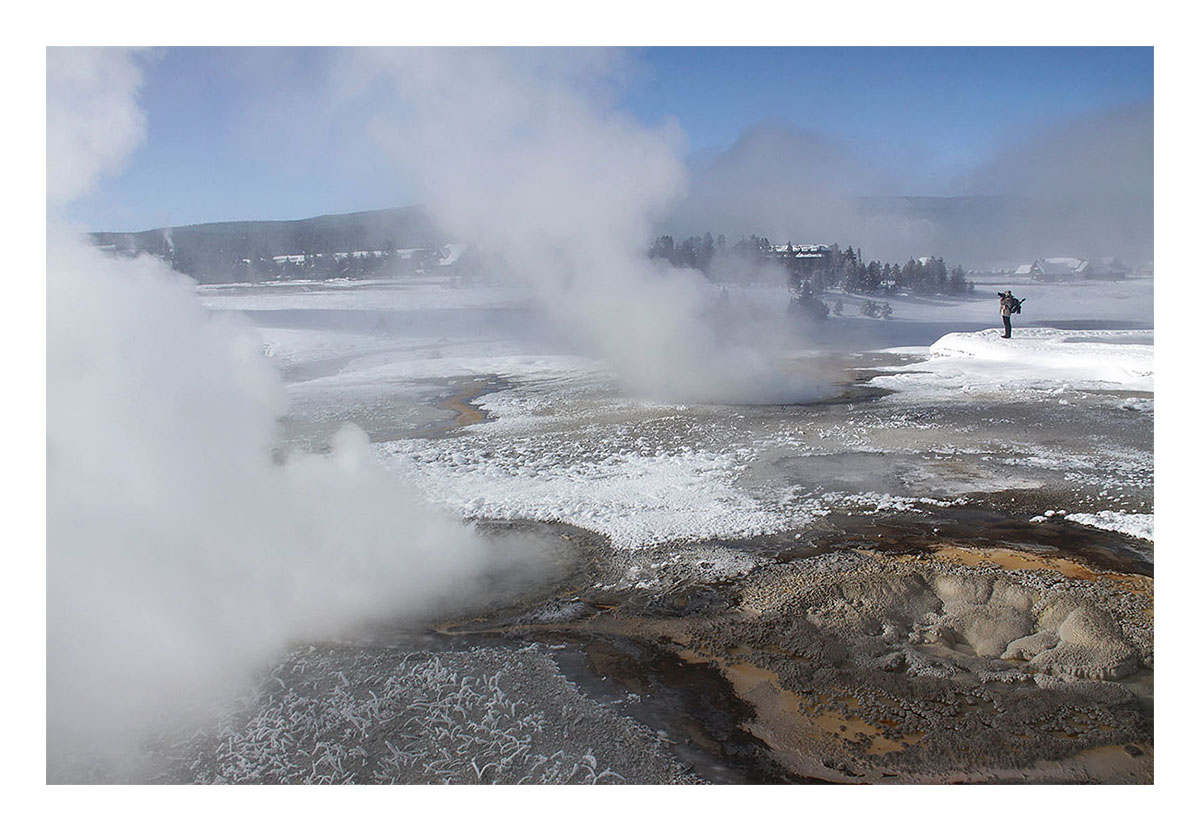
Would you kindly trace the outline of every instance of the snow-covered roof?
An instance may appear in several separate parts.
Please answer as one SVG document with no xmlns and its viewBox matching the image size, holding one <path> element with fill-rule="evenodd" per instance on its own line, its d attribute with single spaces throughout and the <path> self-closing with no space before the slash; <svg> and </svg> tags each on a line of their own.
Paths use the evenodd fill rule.
<svg viewBox="0 0 1200 831">
<path fill-rule="evenodd" d="M 445 256 L 441 257 L 437 263 L 442 266 L 447 266 L 455 264 L 461 257 L 469 247 L 469 243 L 449 243 L 441 249 L 446 252 Z"/>
<path fill-rule="evenodd" d="M 1014 275 L 1028 275 L 1032 273 L 1034 264 L 1032 263 L 1020 264 L 1013 272 Z"/>
<path fill-rule="evenodd" d="M 789 244 L 776 244 L 771 246 L 771 249 L 777 253 L 782 254 L 787 254 L 790 247 L 795 257 L 816 257 L 823 256 L 829 252 L 829 246 L 822 244 Z"/>
<path fill-rule="evenodd" d="M 1035 262 L 1042 274 L 1051 275 L 1065 275 L 1078 274 L 1087 268 L 1087 261 L 1078 258 L 1064 257 L 1053 257 L 1051 258 L 1040 258 Z"/>
</svg>

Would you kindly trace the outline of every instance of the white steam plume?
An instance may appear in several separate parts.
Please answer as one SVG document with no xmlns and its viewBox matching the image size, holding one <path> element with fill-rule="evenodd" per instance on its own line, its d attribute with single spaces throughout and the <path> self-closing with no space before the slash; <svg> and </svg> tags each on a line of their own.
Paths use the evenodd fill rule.
<svg viewBox="0 0 1200 831">
<path fill-rule="evenodd" d="M 367 616 L 415 613 L 439 593 L 479 572 L 486 553 L 480 540 L 457 520 L 436 511 L 400 481 L 373 465 L 364 433 L 344 427 L 328 456 L 297 455 L 280 464 L 271 461 L 277 420 L 286 405 L 282 385 L 252 331 L 204 311 L 187 280 L 150 257 L 122 261 L 103 255 L 57 219 L 56 212 L 135 146 L 142 124 L 133 100 L 142 77 L 135 59 L 119 49 L 53 49 L 48 53 L 50 218 L 48 224 L 47 670 L 48 778 L 52 781 L 137 778 L 138 746 L 154 731 L 205 705 L 214 693 L 239 680 L 292 640 L 331 634 Z"/>
<path fill-rule="evenodd" d="M 686 401 L 771 402 L 809 400 L 822 391 L 814 381 L 779 372 L 768 354 L 748 348 L 735 348 L 702 316 L 713 295 L 712 286 L 696 271 L 658 267 L 645 256 L 656 221 L 686 189 L 685 169 L 679 157 L 679 137 L 669 126 L 651 131 L 611 106 L 609 86 L 622 67 L 619 54 L 595 50 L 396 49 L 353 53 L 342 67 L 350 94 L 396 105 L 393 111 L 377 113 L 373 133 L 423 187 L 427 204 L 442 225 L 502 259 L 512 275 L 528 281 L 557 325 L 608 359 L 624 382 L 639 394 Z"/>
<path fill-rule="evenodd" d="M 143 77 L 132 53 L 122 49 L 88 49 L 48 48 L 47 53 L 47 183 L 48 201 L 51 207 L 60 207 L 90 190 L 102 175 L 116 171 L 143 138 L 145 118 L 135 99 Z"/>
<path fill-rule="evenodd" d="M 1133 266 L 1153 257 L 1153 105 L 1147 102 L 1044 125 L 969 171 L 939 176 L 885 169 L 837 138 L 775 120 L 750 126 L 730 148 L 694 166 L 691 191 L 663 222 L 664 232 L 688 235 L 709 230 L 730 236 L 764 234 L 776 242 L 849 244 L 862 249 L 866 258 L 904 263 L 909 257 L 939 255 L 968 267 L 1011 267 L 1039 256 L 1121 257 Z"/>
</svg>

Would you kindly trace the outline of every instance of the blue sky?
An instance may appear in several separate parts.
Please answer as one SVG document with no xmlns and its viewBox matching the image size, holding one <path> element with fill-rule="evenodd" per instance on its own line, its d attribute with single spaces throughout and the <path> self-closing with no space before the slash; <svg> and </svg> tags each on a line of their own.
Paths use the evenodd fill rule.
<svg viewBox="0 0 1200 831">
<path fill-rule="evenodd" d="M 929 154 L 951 161 L 980 161 L 1023 130 L 1026 122 L 1046 122 L 1153 97 L 1153 54 L 1150 48 L 981 48 L 857 47 L 650 49 L 641 53 L 652 69 L 628 101 L 643 118 L 663 111 L 676 115 L 684 125 L 695 150 L 717 150 L 729 145 L 746 126 L 770 118 L 781 118 L 855 143 Z"/>
<path fill-rule="evenodd" d="M 764 121 L 779 121 L 824 134 L 871 163 L 898 173 L 913 195 L 935 195 L 954 175 L 986 163 L 999 152 L 1035 132 L 1079 116 L 1152 99 L 1154 83 L 1152 48 L 1071 47 L 1067 48 L 677 47 L 632 50 L 635 70 L 617 96 L 617 106 L 650 125 L 672 117 L 685 134 L 688 157 L 695 163 L 727 150 L 744 130 Z M 351 162 L 326 150 L 355 127 L 353 113 L 325 114 L 311 103 L 333 56 L 325 49 L 183 48 L 163 50 L 146 60 L 146 82 L 141 99 L 147 118 L 147 137 L 125 169 L 72 209 L 72 216 L 90 229 L 125 230 L 235 219 L 283 219 L 409 204 L 418 198 L 401 185 L 371 175 L 370 160 Z"/>
</svg>

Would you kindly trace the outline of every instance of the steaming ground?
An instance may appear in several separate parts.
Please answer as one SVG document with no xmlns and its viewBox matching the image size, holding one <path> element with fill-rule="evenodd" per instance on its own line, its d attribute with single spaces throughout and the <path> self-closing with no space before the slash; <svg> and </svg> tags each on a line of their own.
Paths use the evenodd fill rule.
<svg viewBox="0 0 1200 831">
<path fill-rule="evenodd" d="M 203 303 L 221 313 L 243 310 L 285 379 L 289 403 L 280 453 L 324 450 L 344 420 L 363 426 L 383 467 L 450 511 L 542 554 L 540 568 L 495 577 L 441 612 L 441 636 L 401 626 L 341 640 L 300 645 L 198 733 L 161 741 L 152 779 L 203 782 L 548 782 L 889 781 L 1148 781 L 1152 754 L 1144 712 L 1152 698 L 1152 637 L 1134 600 L 1103 574 L 1150 569 L 1153 530 L 1152 323 L 1146 283 L 1090 285 L 1077 305 L 1063 286 L 1017 291 L 1063 310 L 1058 326 L 1027 312 L 1012 341 L 998 340 L 990 286 L 959 304 L 897 299 L 893 321 L 833 319 L 778 364 L 837 378 L 825 403 L 783 406 L 683 405 L 629 397 L 601 362 L 578 356 L 556 334 L 539 327 L 520 293 L 452 278 L 419 282 L 198 288 Z M 780 647 L 841 668 L 835 688 L 873 713 L 814 697 L 813 722 L 803 730 L 745 688 L 744 658 L 783 695 L 822 684 L 776 663 Z M 1004 725 L 906 720 L 895 707 L 958 708 L 954 683 L 931 692 L 924 678 L 964 679 L 996 689 L 986 706 L 1014 713 Z M 994 737 L 988 730 L 1033 736 L 1001 758 L 951 748 L 955 731 Z M 808 624 L 790 612 L 761 626 L 734 622 L 797 602 L 799 587 L 840 598 L 809 601 Z M 916 539 L 935 559 L 920 567 L 856 559 L 848 550 L 911 551 Z M 1052 726 L 1027 708 L 1053 697 L 1059 710 L 1093 714 Z M 730 292 L 735 304 L 769 306 L 782 293 L 762 289 Z M 859 724 L 861 744 L 838 744 L 836 724 Z M 844 332 L 868 332 L 873 351 L 845 347 Z M 970 601 L 954 579 L 988 589 Z M 675 644 L 665 657 L 643 644 L 665 639 Z M 903 603 L 890 585 L 897 579 L 913 585 Z M 895 672 L 923 690 L 895 690 Z M 1099 577 L 1068 563 L 1081 555 Z M 1024 588 L 994 588 L 1015 578 Z"/>
</svg>

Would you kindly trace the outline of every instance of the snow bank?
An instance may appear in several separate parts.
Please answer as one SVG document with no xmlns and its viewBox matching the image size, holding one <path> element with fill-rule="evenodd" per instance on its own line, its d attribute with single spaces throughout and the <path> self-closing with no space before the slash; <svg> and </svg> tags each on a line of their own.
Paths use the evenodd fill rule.
<svg viewBox="0 0 1200 831">
<path fill-rule="evenodd" d="M 1146 540 L 1153 541 L 1154 514 L 1136 514 L 1106 510 L 1102 510 L 1097 514 L 1077 513 L 1069 514 L 1064 518 L 1070 521 L 1104 530 L 1110 530 Z"/>
<path fill-rule="evenodd" d="M 1061 510 L 1047 510 L 1043 514 L 1032 517 L 1029 522 L 1039 523 L 1058 518 L 1079 524 L 1120 533 L 1146 540 L 1153 541 L 1154 514 L 1128 513 L 1124 511 L 1101 510 L 1097 513 L 1069 513 Z"/>
<path fill-rule="evenodd" d="M 871 383 L 899 392 L 933 394 L 940 397 L 956 391 L 975 394 L 1006 393 L 1022 395 L 1033 389 L 1055 393 L 1078 387 L 1153 392 L 1154 374 L 1153 332 L 1149 330 L 1064 330 L 1049 328 L 1017 329 L 1011 339 L 1003 339 L 998 329 L 947 334 L 928 348 L 928 360 L 907 366 L 898 375 L 876 377 Z"/>
<path fill-rule="evenodd" d="M 1018 330 L 1012 339 L 1003 339 L 996 330 L 968 333 L 952 333 L 940 339 L 930 347 L 932 357 L 965 357 L 999 364 L 1012 363 L 1029 370 L 1035 377 L 1108 382 L 1132 389 L 1148 389 L 1144 384 L 1153 384 L 1153 332 L 1092 330 L 1074 331 L 1041 328 Z"/>
</svg>

